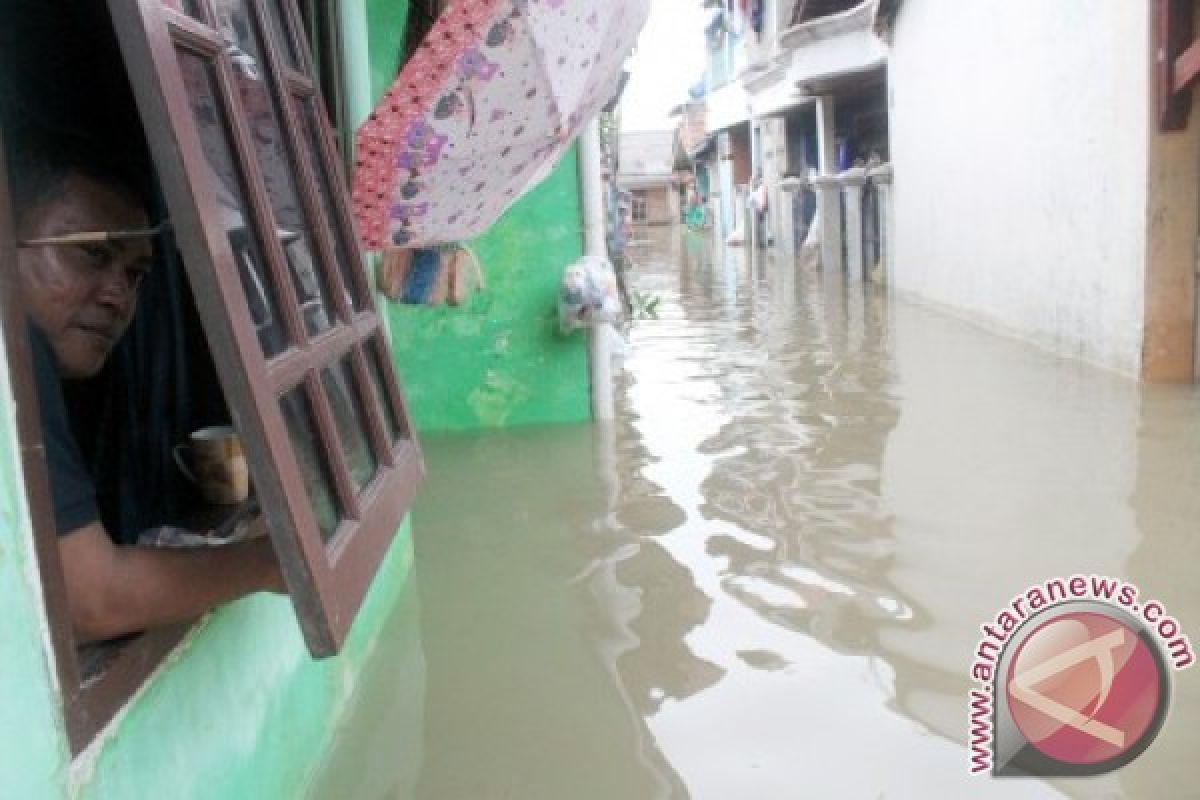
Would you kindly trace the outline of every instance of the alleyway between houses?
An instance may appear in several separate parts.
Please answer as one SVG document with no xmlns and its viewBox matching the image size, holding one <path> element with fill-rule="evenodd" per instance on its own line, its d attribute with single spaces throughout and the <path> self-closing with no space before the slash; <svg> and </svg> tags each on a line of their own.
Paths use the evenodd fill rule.
<svg viewBox="0 0 1200 800">
<path fill-rule="evenodd" d="M 640 232 L 634 288 L 658 299 L 657 318 L 637 321 L 620 380 L 616 426 L 555 428 L 425 439 L 431 478 L 415 512 L 416 578 L 359 683 L 338 752 L 313 797 L 554 800 L 1034 797 L 1194 797 L 1200 737 L 1200 668 L 1176 674 L 1166 726 L 1150 750 L 1126 769 L 1084 782 L 1035 783 L 970 777 L 966 739 L 969 672 L 981 627 L 1027 586 L 1074 573 L 1120 576 L 1158 599 L 1199 644 L 1200 395 L 1191 388 L 1148 387 L 1041 351 L 869 288 L 850 287 L 776 255 L 717 250 L 702 235 L 666 228 Z"/>
</svg>

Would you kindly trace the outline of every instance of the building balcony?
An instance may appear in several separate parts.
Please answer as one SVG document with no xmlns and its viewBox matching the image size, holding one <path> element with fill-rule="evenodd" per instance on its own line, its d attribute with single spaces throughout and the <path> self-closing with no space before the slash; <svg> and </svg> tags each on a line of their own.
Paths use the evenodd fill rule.
<svg viewBox="0 0 1200 800">
<path fill-rule="evenodd" d="M 876 33 L 876 22 L 880 7 L 880 0 L 865 0 L 857 5 L 846 10 L 802 22 L 783 31 L 779 37 L 780 48 L 789 55 L 787 82 L 815 93 L 842 78 L 875 71 L 887 64 L 888 46 Z"/>
</svg>

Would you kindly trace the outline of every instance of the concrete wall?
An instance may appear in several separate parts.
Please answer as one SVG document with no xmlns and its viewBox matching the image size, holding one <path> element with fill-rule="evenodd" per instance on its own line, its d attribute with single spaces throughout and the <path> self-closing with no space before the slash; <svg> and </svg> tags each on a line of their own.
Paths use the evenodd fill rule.
<svg viewBox="0 0 1200 800">
<path fill-rule="evenodd" d="M 899 15 L 890 62 L 891 142 L 896 178 L 896 287 L 1061 352 L 1135 375 L 1140 371 L 1143 339 L 1147 238 L 1150 36 L 1150 3 L 1102 0 L 908 0 Z"/>
</svg>

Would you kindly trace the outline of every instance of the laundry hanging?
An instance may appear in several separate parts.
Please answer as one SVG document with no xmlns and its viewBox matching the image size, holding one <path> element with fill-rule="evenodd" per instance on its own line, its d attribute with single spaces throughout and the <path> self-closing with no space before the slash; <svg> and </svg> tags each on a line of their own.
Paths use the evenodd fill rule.
<svg viewBox="0 0 1200 800">
<path fill-rule="evenodd" d="M 425 246 L 467 240 L 482 233 L 525 192 L 547 176 L 581 130 L 617 92 L 626 59 L 649 13 L 649 0 L 546 0 L 458 0 L 448 6 L 391 88 L 357 134 L 358 159 L 353 190 L 355 216 L 367 249 Z"/>
</svg>

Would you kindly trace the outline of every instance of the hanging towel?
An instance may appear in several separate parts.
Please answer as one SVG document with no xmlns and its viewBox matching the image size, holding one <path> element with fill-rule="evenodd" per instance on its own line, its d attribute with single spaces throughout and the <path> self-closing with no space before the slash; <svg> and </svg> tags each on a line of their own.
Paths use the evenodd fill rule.
<svg viewBox="0 0 1200 800">
<path fill-rule="evenodd" d="M 404 286 L 403 302 L 411 304 L 427 304 L 432 302 L 440 282 L 442 269 L 442 255 L 437 249 L 418 249 L 413 252 L 411 264 Z"/>
</svg>

